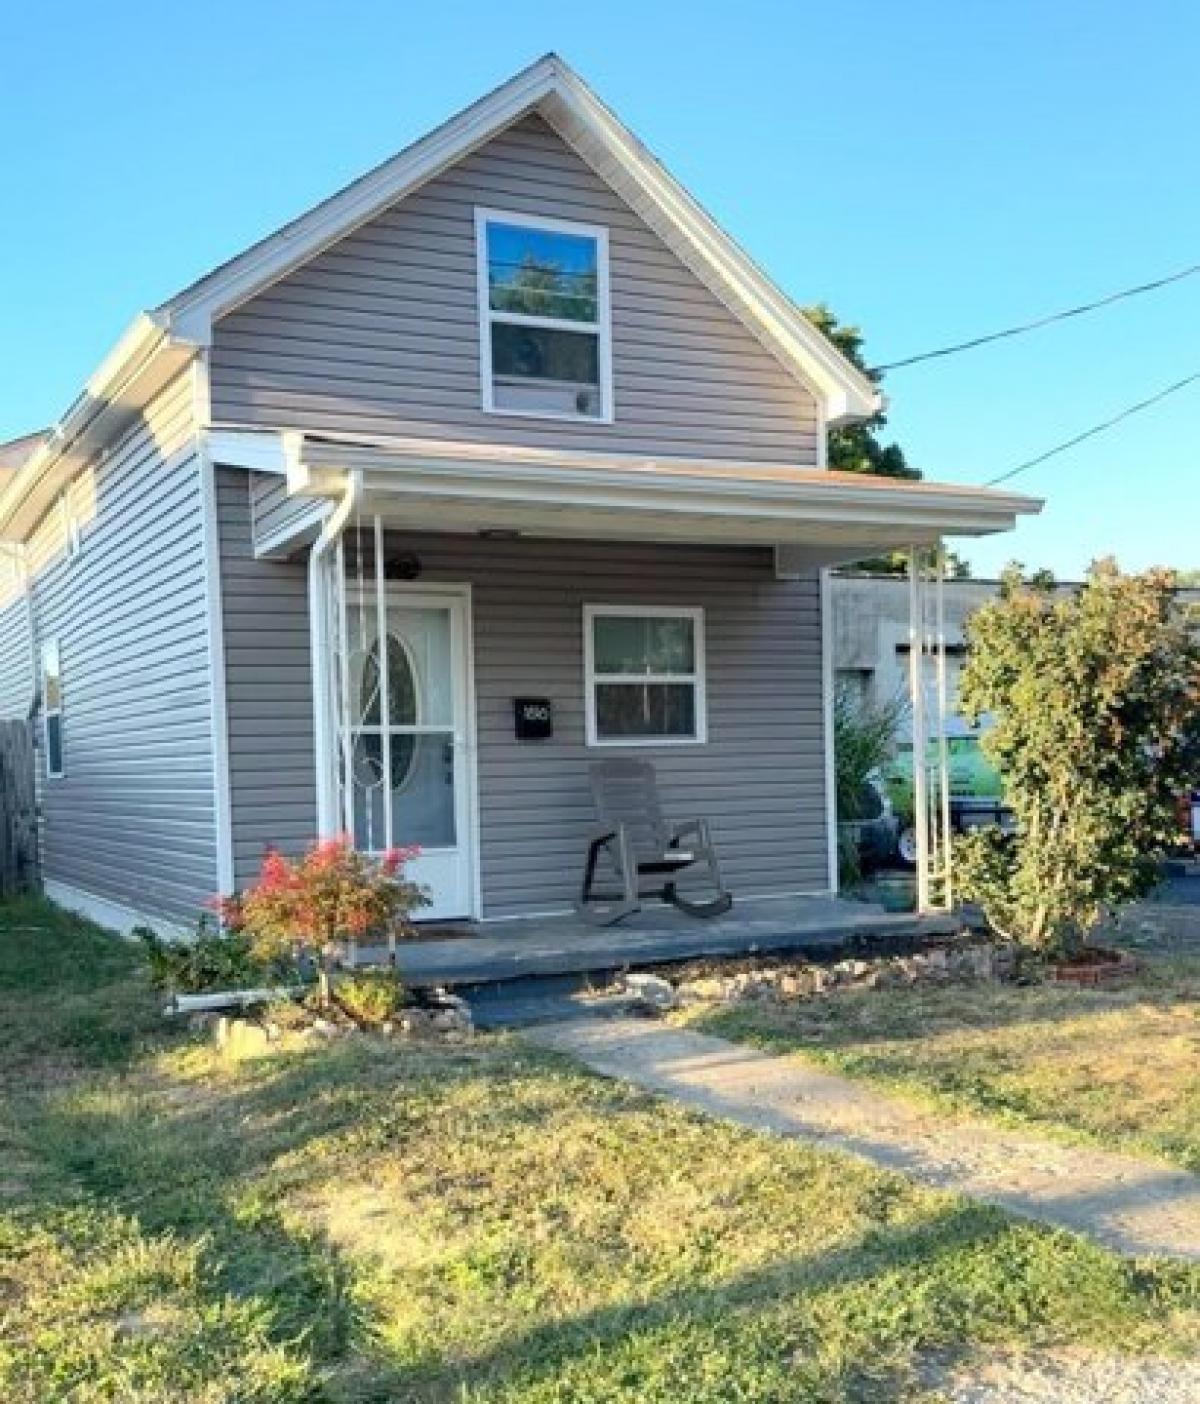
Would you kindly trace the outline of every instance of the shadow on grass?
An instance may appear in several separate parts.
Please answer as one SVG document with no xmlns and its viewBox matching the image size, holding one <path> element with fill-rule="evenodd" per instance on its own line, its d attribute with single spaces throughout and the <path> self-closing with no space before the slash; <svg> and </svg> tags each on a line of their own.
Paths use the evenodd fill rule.
<svg viewBox="0 0 1200 1404">
<path fill-rule="evenodd" d="M 1134 979 L 1107 988 L 1085 989 L 1049 984 L 949 983 L 878 989 L 840 990 L 821 998 L 780 1005 L 752 1003 L 719 1006 L 702 1011 L 689 1022 L 697 1030 L 750 1037 L 761 1045 L 783 1050 L 812 1046 L 837 1051 L 850 1048 L 866 1049 L 877 1043 L 924 1042 L 935 1036 L 1022 1030 L 1052 1032 L 1056 1025 L 1087 1024 L 1143 1005 L 1165 1015 L 1192 1015 L 1200 995 L 1200 959 L 1172 960 L 1158 958 Z"/>
<path fill-rule="evenodd" d="M 351 1049 L 333 1048 L 262 1063 L 248 1088 L 223 1089 L 213 1105 L 192 1105 L 171 1095 L 172 1107 L 115 1104 L 102 1089 L 48 1099 L 28 1130 L 42 1168 L 43 1207 L 62 1208 L 86 1198 L 121 1215 L 135 1215 L 144 1233 L 204 1241 L 202 1295 L 214 1309 L 227 1293 L 268 1304 L 271 1336 L 300 1355 L 312 1376 L 314 1398 L 451 1401 L 491 1398 L 641 1398 L 643 1374 L 651 1397 L 723 1402 L 729 1382 L 693 1381 L 694 1351 L 721 1357 L 734 1375 L 791 1382 L 779 1398 L 894 1399 L 901 1393 L 911 1341 L 891 1342 L 885 1325 L 864 1322 L 860 1344 L 875 1347 L 871 1358 L 822 1338 L 815 1323 L 832 1314 L 821 1301 L 909 1273 L 928 1280 L 965 1252 L 983 1252 L 1019 1230 L 990 1210 L 948 1203 L 916 1225 L 871 1227 L 848 1246 L 810 1256 L 786 1256 L 758 1269 L 627 1300 L 519 1330 L 476 1352 L 468 1339 L 443 1340 L 420 1351 L 389 1347 L 386 1323 L 356 1287 L 361 1265 L 317 1229 L 290 1222 L 285 1202 L 340 1167 L 293 1169 L 309 1150 L 357 1127 L 390 1088 L 360 1083 L 380 1070 Z M 966 1303 L 955 1306 L 947 1272 L 942 1317 L 929 1343 L 957 1342 L 968 1333 Z M 536 1108 L 497 1110 L 506 1128 L 536 1124 Z M 420 1100 L 440 1084 L 396 1086 Z M 459 1074 L 477 1076 L 481 1070 L 464 1059 Z M 891 1312 L 905 1314 L 893 1287 Z"/>
<path fill-rule="evenodd" d="M 189 1061 L 161 1032 L 156 999 L 139 978 L 137 952 L 101 936 L 64 933 L 58 956 L 43 963 L 0 953 L 0 1037 L 15 1034 L 31 1070 L 38 1051 L 54 1066 L 60 1039 L 85 1066 L 60 1084 L 35 1076 L 0 1112 L 13 1126 L 31 1165 L 29 1206 L 48 1216 L 86 1201 L 114 1214 L 134 1216 L 144 1233 L 203 1244 L 197 1294 L 213 1311 L 229 1295 L 265 1305 L 271 1337 L 303 1360 L 314 1399 L 462 1401 L 495 1398 L 725 1401 L 743 1389 L 745 1398 L 894 1399 L 903 1391 L 906 1359 L 914 1346 L 959 1344 L 1022 1318 L 1038 1320 L 1046 1285 L 1039 1271 L 1092 1273 L 1144 1299 L 1158 1290 L 1156 1275 L 1136 1285 L 1128 1269 L 1086 1248 L 1063 1250 L 1064 1269 L 1028 1259 L 1046 1239 L 990 1210 L 939 1200 L 918 1224 L 888 1225 L 887 1213 L 848 1245 L 806 1256 L 787 1253 L 765 1266 L 677 1286 L 531 1325 L 474 1349 L 470 1339 L 431 1339 L 423 1347 L 389 1341 L 387 1323 L 363 1285 L 363 1264 L 298 1211 L 306 1194 L 339 1175 L 360 1183 L 379 1147 L 420 1136 L 473 1134 L 430 1113 L 464 1081 L 480 1085 L 472 1104 L 475 1134 L 484 1118 L 515 1145 L 553 1109 L 556 1093 L 510 1098 L 512 1081 L 560 1061 L 523 1052 L 519 1061 L 483 1052 L 396 1053 L 356 1041 L 237 1065 L 236 1072 Z M 994 1257 L 1019 1285 L 1001 1302 Z M 623 1093 L 597 1108 L 618 1129 Z M 93 1037 L 83 1015 L 90 1008 L 98 1022 Z M 797 1215 L 822 1207 L 797 1201 Z"/>
</svg>

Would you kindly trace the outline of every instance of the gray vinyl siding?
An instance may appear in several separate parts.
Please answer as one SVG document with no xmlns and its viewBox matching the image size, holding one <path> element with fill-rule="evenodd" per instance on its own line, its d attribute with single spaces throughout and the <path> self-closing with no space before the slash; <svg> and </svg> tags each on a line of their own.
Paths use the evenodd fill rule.
<svg viewBox="0 0 1200 1404">
<path fill-rule="evenodd" d="M 218 420 L 251 425 L 281 425 L 317 431 L 479 440 L 528 445 L 811 465 L 817 462 L 814 398 L 539 117 L 529 117 L 228 316 L 215 327 L 212 360 L 213 413 Z M 602 425 L 487 414 L 481 408 L 474 215 L 476 205 L 605 226 L 610 236 L 615 423 Z"/>
<path fill-rule="evenodd" d="M 241 888 L 255 876 L 264 849 L 270 844 L 295 854 L 316 835 L 315 761 L 307 590 L 307 560 L 273 561 L 255 559 L 248 478 L 258 476 L 224 468 L 217 473 L 217 503 L 224 634 L 231 819 L 236 884 Z"/>
<path fill-rule="evenodd" d="M 69 561 L 51 516 L 33 538 L 35 618 L 39 641 L 58 638 L 62 673 L 65 778 L 46 778 L 44 753 L 39 753 L 44 815 L 44 877 L 170 923 L 190 923 L 217 887 L 208 637 L 204 566 L 202 499 L 191 412 L 190 379 L 185 376 L 164 391 L 94 470 L 94 498 L 82 531 L 82 550 Z"/>
<path fill-rule="evenodd" d="M 6 562 L 0 557 L 0 721 L 28 717 L 34 689 L 28 603 L 14 565 L 6 569 Z"/>
<path fill-rule="evenodd" d="M 325 509 L 325 504 L 303 496 L 288 497 L 286 480 L 281 474 L 251 473 L 249 477 L 250 515 L 254 543 L 260 546 L 285 529 L 295 528 L 303 521 L 313 522 L 318 514 Z M 315 526 L 309 535 L 315 535 Z"/>
<path fill-rule="evenodd" d="M 412 551 L 422 563 L 421 583 L 468 582 L 472 585 L 483 901 L 486 917 L 564 908 L 574 901 L 587 830 L 594 820 L 587 780 L 589 762 L 622 750 L 587 748 L 584 737 L 583 605 L 587 603 L 675 604 L 705 608 L 709 742 L 705 745 L 640 748 L 634 753 L 655 760 L 669 815 L 711 819 L 730 886 L 744 894 L 827 889 L 820 610 L 817 578 L 785 583 L 774 578 L 771 552 L 762 549 L 579 542 L 481 541 L 476 537 L 388 534 L 388 552 Z M 304 564 L 252 561 L 241 486 L 222 477 L 221 501 L 234 828 L 239 880 L 245 880 L 267 842 L 294 849 L 312 836 L 316 818 Z M 517 695 L 547 696 L 553 701 L 555 734 L 549 743 L 521 743 L 514 740 L 512 700 Z"/>
</svg>

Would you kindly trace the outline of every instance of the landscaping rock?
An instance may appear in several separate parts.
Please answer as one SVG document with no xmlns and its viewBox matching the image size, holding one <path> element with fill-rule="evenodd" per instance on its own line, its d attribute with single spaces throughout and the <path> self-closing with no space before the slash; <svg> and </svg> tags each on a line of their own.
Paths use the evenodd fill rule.
<svg viewBox="0 0 1200 1404">
<path fill-rule="evenodd" d="M 265 1026 L 250 1020 L 222 1015 L 213 1026 L 215 1042 L 219 1048 L 238 1057 L 259 1056 L 273 1051 L 273 1043 Z"/>
<path fill-rule="evenodd" d="M 658 1010 L 673 1009 L 679 1002 L 674 986 L 667 980 L 655 975 L 642 973 L 635 973 L 627 976 L 625 980 L 625 990 L 640 1004 L 647 1008 Z"/>
</svg>

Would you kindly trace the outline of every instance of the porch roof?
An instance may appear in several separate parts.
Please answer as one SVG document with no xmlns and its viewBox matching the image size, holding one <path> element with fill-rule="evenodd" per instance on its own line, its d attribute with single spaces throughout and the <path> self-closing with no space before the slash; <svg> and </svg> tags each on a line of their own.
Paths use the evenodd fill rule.
<svg viewBox="0 0 1200 1404">
<path fill-rule="evenodd" d="M 535 537 L 572 537 L 768 545 L 794 549 L 805 564 L 833 565 L 887 550 L 934 543 L 947 535 L 978 536 L 1011 529 L 1019 515 L 1040 511 L 1039 499 L 968 486 L 902 480 L 792 466 L 541 449 L 475 442 L 341 438 L 296 432 L 270 437 L 236 430 L 212 432 L 210 445 L 213 461 L 286 473 L 289 495 L 319 500 L 341 498 L 353 475 L 359 478 L 359 508 L 413 530 L 518 533 Z M 272 551 L 292 546 L 312 524 L 311 515 L 296 525 L 296 539 L 270 542 Z"/>
</svg>

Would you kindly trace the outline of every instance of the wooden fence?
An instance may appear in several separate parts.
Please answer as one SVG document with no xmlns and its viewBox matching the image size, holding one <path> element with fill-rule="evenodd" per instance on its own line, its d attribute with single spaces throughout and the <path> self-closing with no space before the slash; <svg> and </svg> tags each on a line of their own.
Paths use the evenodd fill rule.
<svg viewBox="0 0 1200 1404">
<path fill-rule="evenodd" d="M 0 722 L 0 896 L 34 889 L 39 885 L 35 773 L 31 724 L 19 721 Z"/>
</svg>

